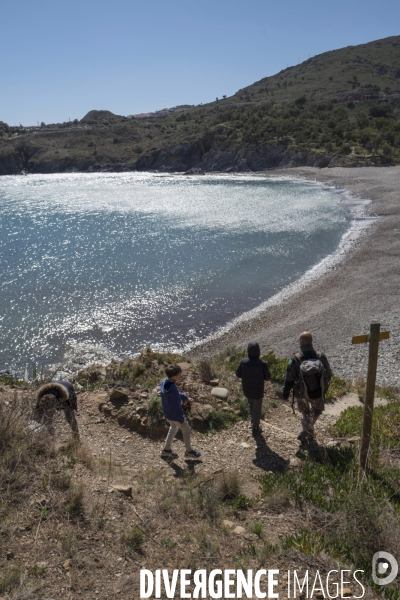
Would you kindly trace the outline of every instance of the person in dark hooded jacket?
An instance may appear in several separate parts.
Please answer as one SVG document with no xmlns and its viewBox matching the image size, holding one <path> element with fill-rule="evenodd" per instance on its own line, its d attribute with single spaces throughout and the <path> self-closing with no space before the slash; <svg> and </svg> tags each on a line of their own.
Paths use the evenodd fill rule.
<svg viewBox="0 0 400 600">
<path fill-rule="evenodd" d="M 242 380 L 243 393 L 248 401 L 252 430 L 254 436 L 261 431 L 260 423 L 262 403 L 264 392 L 264 382 L 270 380 L 270 373 L 267 363 L 260 358 L 260 348 L 257 342 L 252 341 L 248 345 L 248 358 L 242 359 L 236 371 L 236 376 Z"/>
</svg>

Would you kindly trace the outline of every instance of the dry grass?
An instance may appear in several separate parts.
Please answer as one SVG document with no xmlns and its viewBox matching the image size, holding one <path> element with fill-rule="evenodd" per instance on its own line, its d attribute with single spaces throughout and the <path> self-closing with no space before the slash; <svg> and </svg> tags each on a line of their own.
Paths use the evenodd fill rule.
<svg viewBox="0 0 400 600">
<path fill-rule="evenodd" d="M 234 471 L 230 471 L 228 472 L 224 472 L 221 479 L 219 483 L 219 493 L 223 501 L 232 500 L 238 496 L 241 492 L 241 485 L 240 480 L 238 474 Z"/>
<path fill-rule="evenodd" d="M 133 526 L 121 535 L 121 541 L 124 547 L 127 554 L 132 555 L 136 553 L 143 553 L 142 547 L 145 540 L 145 536 L 141 530 L 137 526 Z"/>
</svg>

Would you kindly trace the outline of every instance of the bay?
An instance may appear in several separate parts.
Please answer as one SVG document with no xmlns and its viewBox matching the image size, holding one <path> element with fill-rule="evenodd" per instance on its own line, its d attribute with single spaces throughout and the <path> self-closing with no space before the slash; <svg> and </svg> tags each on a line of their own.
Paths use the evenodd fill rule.
<svg viewBox="0 0 400 600">
<path fill-rule="evenodd" d="M 68 360 L 82 365 L 93 360 L 108 360 L 132 355 L 149 344 L 155 349 L 182 350 L 206 338 L 243 313 L 256 307 L 302 275 L 336 249 L 351 222 L 351 216 L 334 190 L 315 184 L 284 177 L 218 175 L 190 176 L 143 173 L 103 174 L 63 174 L 0 178 L 0 290 L 0 368 L 22 369 L 26 364 L 50 365 Z"/>
</svg>

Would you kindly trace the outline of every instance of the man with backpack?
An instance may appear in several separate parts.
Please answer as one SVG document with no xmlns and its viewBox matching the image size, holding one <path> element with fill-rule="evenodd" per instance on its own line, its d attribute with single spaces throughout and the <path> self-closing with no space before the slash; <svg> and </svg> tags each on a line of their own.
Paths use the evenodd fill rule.
<svg viewBox="0 0 400 600">
<path fill-rule="evenodd" d="M 266 362 L 260 358 L 260 348 L 258 343 L 253 341 L 248 344 L 248 358 L 242 359 L 236 370 L 236 376 L 242 380 L 243 395 L 247 398 L 251 422 L 251 427 L 253 436 L 257 436 L 263 430 L 260 426 L 260 422 L 264 392 L 264 382 L 270 380 L 270 374 L 268 366 Z"/>
<path fill-rule="evenodd" d="M 284 400 L 289 400 L 290 390 L 293 390 L 293 402 L 297 402 L 298 408 L 302 415 L 302 426 L 297 439 L 304 444 L 315 440 L 314 424 L 324 410 L 324 397 L 328 388 L 332 373 L 328 360 L 323 352 L 317 352 L 313 349 L 311 332 L 305 331 L 300 336 L 300 352 L 293 355 L 288 364 L 282 394 Z"/>
</svg>

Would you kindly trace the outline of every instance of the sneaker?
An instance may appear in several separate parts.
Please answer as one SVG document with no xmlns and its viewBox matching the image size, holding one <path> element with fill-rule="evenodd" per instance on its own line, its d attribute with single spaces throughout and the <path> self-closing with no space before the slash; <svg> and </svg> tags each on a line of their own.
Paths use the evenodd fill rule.
<svg viewBox="0 0 400 600">
<path fill-rule="evenodd" d="M 178 458 L 178 454 L 171 450 L 168 450 L 164 448 L 162 452 L 161 453 L 161 457 L 165 457 L 169 458 L 174 459 Z"/>
<path fill-rule="evenodd" d="M 192 458 L 200 458 L 201 454 L 201 453 L 193 449 L 189 451 L 187 449 L 185 452 L 185 457 Z"/>
</svg>

